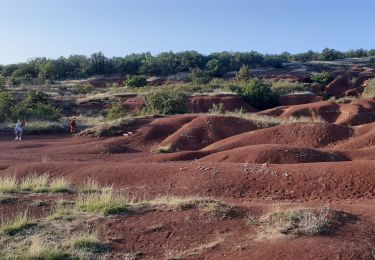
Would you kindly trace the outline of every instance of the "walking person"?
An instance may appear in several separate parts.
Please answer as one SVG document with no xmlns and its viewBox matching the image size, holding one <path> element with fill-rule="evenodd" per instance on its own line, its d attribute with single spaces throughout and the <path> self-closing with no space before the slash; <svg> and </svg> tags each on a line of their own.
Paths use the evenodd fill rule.
<svg viewBox="0 0 375 260">
<path fill-rule="evenodd" d="M 76 119 L 77 118 L 73 118 L 70 123 L 70 132 L 72 135 L 75 134 Z"/>
<path fill-rule="evenodd" d="M 22 139 L 22 133 L 23 129 L 22 128 L 23 124 L 19 119 L 17 123 L 16 122 L 15 131 L 15 136 L 16 134 L 15 140 L 21 141 Z"/>
</svg>

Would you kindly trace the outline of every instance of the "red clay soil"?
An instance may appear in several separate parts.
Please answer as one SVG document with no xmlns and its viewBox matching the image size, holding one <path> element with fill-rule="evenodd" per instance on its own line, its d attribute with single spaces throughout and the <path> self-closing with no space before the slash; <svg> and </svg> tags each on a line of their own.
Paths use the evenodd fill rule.
<svg viewBox="0 0 375 260">
<path fill-rule="evenodd" d="M 123 101 L 122 103 L 124 107 L 127 111 L 134 112 L 140 112 L 145 106 L 145 102 L 143 97 L 139 96 L 136 97 L 128 98 Z"/>
<path fill-rule="evenodd" d="M 307 117 L 315 119 L 322 119 L 328 122 L 335 122 L 340 115 L 340 106 L 336 102 L 332 101 L 323 101 L 319 102 L 289 106 L 278 107 L 271 109 L 266 110 L 256 113 L 262 115 L 274 116 L 283 118 L 296 117 Z"/>
<path fill-rule="evenodd" d="M 178 130 L 161 142 L 160 146 L 169 146 L 174 151 L 198 150 L 208 145 L 228 137 L 242 133 L 260 129 L 257 125 L 247 120 L 235 117 L 210 115 L 201 115 L 183 126 Z"/>
<path fill-rule="evenodd" d="M 352 126 L 370 123 L 375 122 L 375 100 L 371 98 L 367 99 L 363 99 L 355 100 L 349 104 L 344 104 L 340 106 L 341 115 L 337 118 L 336 123 L 346 125 L 352 125 Z"/>
<path fill-rule="evenodd" d="M 286 106 L 282 106 L 262 111 L 257 113 L 259 115 L 264 115 L 283 118 L 297 117 L 306 117 L 314 119 L 321 119 L 329 123 L 334 123 L 344 125 L 348 125 L 355 126 L 375 122 L 375 100 L 371 98 L 365 99 L 358 99 L 346 104 L 339 104 L 334 101 L 324 101 L 306 104 Z"/>
<path fill-rule="evenodd" d="M 346 139 L 350 137 L 354 134 L 354 130 L 349 127 L 332 124 L 310 123 L 294 123 L 286 125 L 281 125 L 273 127 L 245 133 L 230 137 L 217 142 L 204 148 L 203 151 L 210 151 L 212 152 L 223 151 L 245 146 L 261 144 L 281 144 L 288 145 L 311 148 L 323 147 Z"/>
<path fill-rule="evenodd" d="M 246 146 L 212 154 L 199 160 L 201 162 L 217 162 L 240 163 L 260 163 L 283 164 L 303 163 L 322 162 L 344 161 L 348 159 L 344 157 L 327 151 L 322 151 L 317 149 L 294 147 L 294 146 L 270 144 L 263 144 L 259 145 Z"/>
<path fill-rule="evenodd" d="M 246 112 L 257 112 L 259 111 L 244 101 L 240 96 L 232 95 L 217 95 L 215 96 L 197 96 L 189 97 L 186 104 L 188 112 L 193 113 L 206 113 L 212 108 L 213 104 L 218 104 L 222 103 L 225 111 L 233 111 L 238 109 L 242 109 Z"/>
<path fill-rule="evenodd" d="M 322 101 L 324 99 L 320 96 L 318 96 L 312 93 L 310 94 L 295 94 L 283 95 L 279 97 L 279 101 L 281 106 L 297 105 L 311 103 Z"/>
<path fill-rule="evenodd" d="M 374 70 L 365 70 L 365 71 L 358 69 L 353 69 L 348 71 L 338 76 L 331 82 L 325 87 L 325 93 L 329 95 L 333 96 L 337 98 L 345 96 L 357 96 L 363 92 L 363 84 L 370 78 L 374 77 Z"/>
<path fill-rule="evenodd" d="M 149 210 L 139 213 L 87 219 L 86 226 L 95 231 L 110 247 L 109 253 L 112 259 L 122 259 L 124 252 L 143 252 L 135 259 L 163 259 L 169 253 L 177 257 L 180 252 L 194 252 L 185 259 L 298 259 L 302 257 L 308 259 L 371 259 L 375 242 L 375 123 L 353 127 L 331 124 L 309 123 L 296 123 L 245 132 L 218 141 L 200 150 L 166 154 L 151 154 L 148 149 L 151 144 L 159 143 L 190 125 L 199 125 L 208 119 L 213 125 L 220 123 L 229 128 L 224 131 L 235 131 L 231 125 L 222 117 L 191 115 L 179 115 L 164 118 L 150 119 L 132 127 L 134 135 L 106 138 L 71 137 L 62 135 L 50 136 L 25 136 L 22 142 L 12 141 L 13 135 L 0 134 L 0 176 L 14 176 L 20 178 L 33 173 L 38 175 L 48 173 L 52 178 L 65 177 L 76 188 L 89 178 L 96 179 L 101 185 L 111 185 L 129 195 L 138 198 L 151 198 L 162 195 L 187 196 L 202 196 L 222 201 L 234 207 L 235 214 L 228 219 L 209 215 L 204 210 L 188 209 L 179 211 L 165 210 Z M 328 206 L 347 218 L 334 224 L 336 228 L 325 235 L 292 237 L 286 238 L 262 237 L 260 228 L 254 220 L 278 208 L 322 207 Z M 0 204 L 0 212 L 6 214 L 24 209 L 27 205 L 35 216 L 47 215 L 55 198 L 49 195 L 32 196 L 28 194 L 17 195 L 15 204 Z M 32 202 L 41 199 L 48 202 L 48 206 L 36 207 Z M 347 156 L 354 161 L 339 161 Z M 366 103 L 361 103 L 363 108 L 373 106 Z"/>
</svg>

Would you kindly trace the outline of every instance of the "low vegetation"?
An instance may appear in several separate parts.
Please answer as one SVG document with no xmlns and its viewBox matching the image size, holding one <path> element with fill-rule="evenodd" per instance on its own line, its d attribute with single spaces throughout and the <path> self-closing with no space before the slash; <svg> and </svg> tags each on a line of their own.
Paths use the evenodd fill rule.
<svg viewBox="0 0 375 260">
<path fill-rule="evenodd" d="M 98 236 L 86 234 L 81 234 L 76 237 L 75 236 L 72 242 L 72 248 L 77 249 L 94 253 L 99 253 L 104 252 L 107 250 L 107 246 L 103 243 L 101 243 L 97 237 Z"/>
<path fill-rule="evenodd" d="M 331 232 L 332 225 L 336 223 L 336 217 L 335 212 L 326 207 L 322 207 L 318 209 L 304 208 L 285 210 L 278 209 L 255 221 L 253 219 L 251 223 L 259 225 L 261 236 L 268 238 L 278 237 L 283 235 L 304 236 L 312 236 L 325 234 Z"/>
<path fill-rule="evenodd" d="M 170 88 L 165 88 L 146 93 L 144 96 L 146 107 L 148 111 L 154 114 L 178 114 L 186 112 L 186 104 L 185 104 L 187 97 L 186 93 L 181 91 Z"/>
<path fill-rule="evenodd" d="M 309 89 L 303 84 L 298 82 L 294 82 L 290 80 L 280 80 L 272 82 L 271 88 L 273 92 L 277 93 L 279 95 L 284 95 L 297 92 L 308 91 Z"/>
<path fill-rule="evenodd" d="M 0 192 L 3 193 L 12 193 L 17 191 L 18 189 L 17 179 L 14 177 L 8 177 L 2 176 L 4 177 L 0 177 Z"/>
<path fill-rule="evenodd" d="M 106 116 L 108 120 L 115 120 L 126 117 L 127 115 L 127 113 L 123 106 L 120 104 L 114 104 L 107 110 L 107 114 Z"/>
<path fill-rule="evenodd" d="M 7 221 L 4 221 L 0 222 L 0 234 L 13 235 L 14 235 L 27 229 L 37 224 L 36 223 L 35 221 L 29 218 L 27 212 L 23 212 L 25 213 L 20 213 L 13 218 Z"/>
<path fill-rule="evenodd" d="M 324 71 L 320 73 L 313 73 L 311 76 L 311 81 L 315 83 L 324 84 L 322 85 L 329 83 L 332 79 L 329 73 L 330 72 Z"/>
<path fill-rule="evenodd" d="M 366 97 L 374 98 L 375 96 L 375 78 L 374 78 L 370 80 L 369 81 L 367 85 L 364 89 L 363 96 Z"/>
<path fill-rule="evenodd" d="M 100 213 L 104 215 L 109 215 L 123 213 L 127 211 L 129 206 L 129 202 L 125 198 L 119 194 L 115 193 L 113 189 L 105 189 L 97 192 L 85 194 L 79 193 L 76 202 L 76 209 L 85 212 Z"/>
<path fill-rule="evenodd" d="M 126 86 L 139 88 L 140 87 L 145 87 L 143 86 L 147 85 L 147 81 L 146 77 L 138 75 L 133 75 L 135 76 L 131 76 L 124 82 Z"/>
<path fill-rule="evenodd" d="M 38 193 L 47 192 L 48 192 L 49 188 L 48 187 L 48 182 L 49 176 L 46 174 L 39 175 L 33 174 L 22 179 L 20 183 L 20 189 L 23 191 L 29 191 Z"/>
</svg>

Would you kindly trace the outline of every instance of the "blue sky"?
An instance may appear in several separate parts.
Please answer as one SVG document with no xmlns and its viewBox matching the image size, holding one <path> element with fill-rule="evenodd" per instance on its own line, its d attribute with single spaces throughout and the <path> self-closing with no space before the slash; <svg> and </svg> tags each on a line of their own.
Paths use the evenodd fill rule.
<svg viewBox="0 0 375 260">
<path fill-rule="evenodd" d="M 149 51 L 155 54 L 166 51 L 196 50 L 205 54 L 217 51 L 247 51 L 254 50 L 264 53 L 280 53 L 285 50 L 293 53 L 305 51 L 310 49 L 319 51 L 326 47 L 342 50 L 361 48 L 370 49 L 375 47 L 374 18 L 375 0 L 222 0 L 0 0 L 0 64 L 8 64 L 42 56 L 52 58 L 74 54 L 89 54 L 102 50 L 106 56 L 123 56 L 130 53 L 136 53 Z"/>
</svg>

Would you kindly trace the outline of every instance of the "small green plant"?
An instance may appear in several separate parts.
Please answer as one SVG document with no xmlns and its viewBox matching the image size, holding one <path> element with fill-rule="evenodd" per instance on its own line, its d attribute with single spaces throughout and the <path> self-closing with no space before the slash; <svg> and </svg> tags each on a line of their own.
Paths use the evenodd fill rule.
<svg viewBox="0 0 375 260">
<path fill-rule="evenodd" d="M 81 84 L 77 85 L 73 92 L 77 94 L 88 94 L 94 91 L 94 86 L 88 83 L 84 84 Z"/>
<path fill-rule="evenodd" d="M 114 120 L 126 117 L 127 115 L 127 113 L 123 106 L 120 104 L 113 104 L 107 111 L 107 116 L 106 116 L 108 120 Z"/>
<path fill-rule="evenodd" d="M 69 183 L 65 178 L 61 177 L 59 178 L 53 179 L 50 183 L 49 187 L 49 191 L 54 193 L 63 192 L 68 192 L 70 191 L 70 187 Z"/>
<path fill-rule="evenodd" d="M 15 177 L 0 177 L 0 192 L 3 193 L 13 193 L 17 191 L 18 189 L 18 185 L 17 181 Z"/>
<path fill-rule="evenodd" d="M 49 191 L 48 182 L 48 178 L 49 178 L 47 174 L 38 175 L 34 174 L 28 176 L 27 177 L 22 179 L 20 185 L 20 189 L 24 191 L 30 191 L 38 193 L 48 192 Z"/>
<path fill-rule="evenodd" d="M 305 87 L 302 83 L 290 81 L 291 80 L 278 80 L 280 81 L 276 81 L 272 82 L 272 86 L 271 87 L 272 91 L 278 94 L 279 95 L 283 95 L 291 93 L 305 91 L 309 90 L 309 89 Z"/>
<path fill-rule="evenodd" d="M 224 112 L 224 104 L 222 103 L 217 103 L 219 104 L 214 103 L 210 109 L 208 111 L 209 114 L 223 114 Z"/>
<path fill-rule="evenodd" d="M 20 213 L 14 217 L 14 218 L 7 221 L 4 221 L 0 223 L 0 234 L 14 235 L 18 233 L 35 225 L 36 225 L 36 222 L 32 220 L 28 217 L 27 212 L 23 212 L 25 213 Z"/>
<path fill-rule="evenodd" d="M 108 247 L 103 243 L 99 242 L 98 238 L 96 236 L 92 235 L 83 234 L 73 239 L 72 246 L 75 249 L 83 250 L 88 252 L 95 253 L 101 253 L 106 251 Z"/>
<path fill-rule="evenodd" d="M 147 85 L 147 81 L 146 77 L 142 76 L 135 75 L 130 77 L 124 82 L 126 86 L 133 87 L 137 88 L 146 86 Z"/>
<path fill-rule="evenodd" d="M 118 214 L 128 211 L 128 205 L 123 197 L 118 194 L 114 193 L 113 189 L 106 189 L 99 192 L 92 193 L 86 194 L 79 194 L 76 201 L 76 208 L 84 212 L 100 213 L 105 215 Z"/>
<path fill-rule="evenodd" d="M 53 220 L 64 220 L 71 221 L 73 218 L 72 213 L 73 215 L 73 212 L 70 206 L 65 203 L 62 202 L 64 201 L 59 201 L 56 205 L 54 209 L 53 208 L 53 212 L 48 218 L 48 219 Z"/>
<path fill-rule="evenodd" d="M 90 179 L 86 179 L 83 183 L 81 187 L 79 188 L 79 192 L 84 193 L 89 193 L 98 192 L 100 188 L 99 189 L 99 185 L 97 181 L 98 180 Z"/>
<path fill-rule="evenodd" d="M 330 72 L 324 71 L 320 73 L 313 73 L 311 74 L 311 78 L 312 82 L 321 84 L 325 84 L 329 83 L 332 79 L 329 73 Z"/>
<path fill-rule="evenodd" d="M 164 145 L 158 146 L 152 149 L 152 152 L 159 153 L 169 153 L 173 152 L 173 150 L 171 144 L 168 144 Z"/>
</svg>

